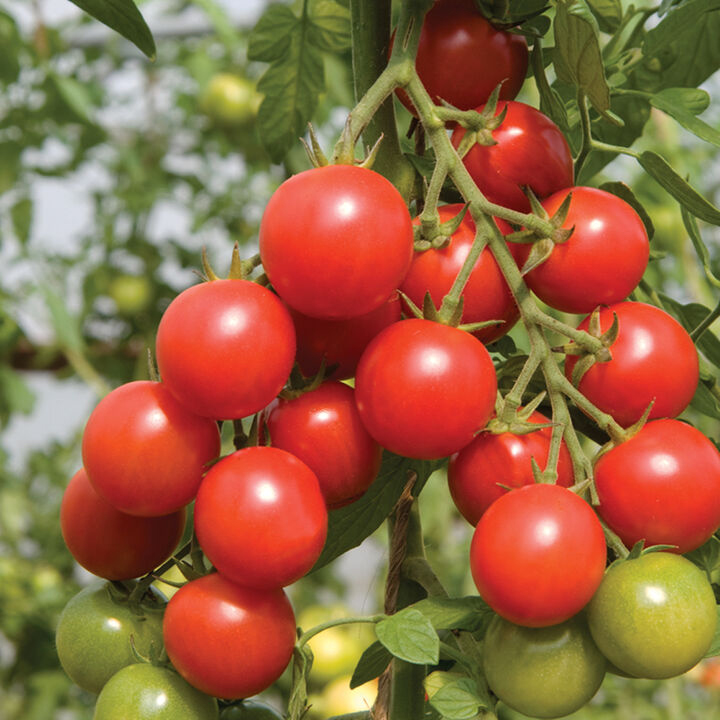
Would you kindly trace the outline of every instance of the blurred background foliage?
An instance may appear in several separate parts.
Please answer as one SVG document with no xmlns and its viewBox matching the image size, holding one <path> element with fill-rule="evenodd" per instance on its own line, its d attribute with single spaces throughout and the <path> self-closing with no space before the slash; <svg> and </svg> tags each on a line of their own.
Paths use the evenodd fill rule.
<svg viewBox="0 0 720 720">
<path fill-rule="evenodd" d="M 203 245 L 220 274 L 226 270 L 235 241 L 245 256 L 252 253 L 264 204 L 282 179 L 308 166 L 300 142 L 274 164 L 261 145 L 254 120 L 259 100 L 254 85 L 266 66 L 247 61 L 248 34 L 268 2 L 222 3 L 212 0 L 150 0 L 139 4 L 154 31 L 158 52 L 155 62 L 63 0 L 0 1 L 0 459 L 0 719 L 27 720 L 90 718 L 93 699 L 73 685 L 59 668 L 54 648 L 54 627 L 61 608 L 89 577 L 75 566 L 59 535 L 58 510 L 63 488 L 80 463 L 79 440 L 84 420 L 97 398 L 107 387 L 147 376 L 147 352 L 163 310 L 178 291 L 192 283 Z M 702 273 L 676 203 L 630 161 L 618 160 L 602 170 L 603 179 L 627 182 L 647 209 L 656 228 L 647 282 L 680 302 L 716 306 L 718 293 Z M 706 718 L 720 700 L 717 666 L 665 684 L 610 678 L 592 705 L 573 718 Z M 336 563 L 300 582 L 292 591 L 297 610 L 339 604 L 368 614 L 380 607 L 382 536 L 353 555 L 351 572 Z M 441 471 L 429 480 L 421 503 L 429 558 L 453 595 L 475 593 L 465 562 L 471 531 L 450 503 Z M 701 141 L 655 110 L 650 116 L 640 147 L 659 151 L 716 205 L 720 199 L 720 157 L 717 149 Z M 349 48 L 337 47 L 321 56 L 326 79 L 312 121 L 326 147 L 337 135 L 353 102 Z M 317 646 L 316 700 L 320 718 L 345 710 L 320 697 L 332 680 L 349 674 L 368 637 L 342 631 L 328 647 Z M 720 271 L 720 228 L 702 225 L 701 232 L 710 252 L 710 267 Z M 719 438 L 717 416 L 692 416 L 711 437 Z M 720 103 L 713 104 L 702 117 L 713 127 L 720 127 Z M 717 99 L 720 83 L 716 75 L 703 86 Z M 531 82 L 520 99 L 535 101 Z M 398 106 L 403 133 L 410 117 Z"/>
</svg>

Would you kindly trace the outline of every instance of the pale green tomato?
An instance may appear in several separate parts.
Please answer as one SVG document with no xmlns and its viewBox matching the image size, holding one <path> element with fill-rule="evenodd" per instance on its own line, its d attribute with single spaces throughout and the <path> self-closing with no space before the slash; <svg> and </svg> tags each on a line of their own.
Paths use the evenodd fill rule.
<svg viewBox="0 0 720 720">
<path fill-rule="evenodd" d="M 201 97 L 201 106 L 204 112 L 219 124 L 229 126 L 239 126 L 250 122 L 256 115 L 260 102 L 260 97 L 256 91 L 253 83 L 246 78 L 231 73 L 220 73 L 212 77 Z"/>
</svg>

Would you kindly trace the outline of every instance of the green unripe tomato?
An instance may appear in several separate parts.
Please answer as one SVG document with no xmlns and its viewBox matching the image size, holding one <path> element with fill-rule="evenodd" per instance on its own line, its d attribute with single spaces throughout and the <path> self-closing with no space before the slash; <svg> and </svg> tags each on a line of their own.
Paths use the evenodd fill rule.
<svg viewBox="0 0 720 720">
<path fill-rule="evenodd" d="M 56 632 L 56 644 L 59 660 L 66 673 L 78 686 L 92 693 L 98 693 L 112 676 L 126 666 L 137 662 L 129 639 L 132 635 L 137 652 L 147 656 L 152 645 L 159 649 L 162 645 L 162 610 L 160 604 L 156 609 L 144 608 L 144 615 L 138 615 L 128 606 L 127 597 L 122 596 L 108 583 L 87 587 L 71 599 L 61 613 Z"/>
<path fill-rule="evenodd" d="M 133 315 L 147 309 L 152 299 L 152 286 L 150 280 L 144 276 L 122 274 L 114 277 L 109 284 L 108 293 L 115 304 L 120 315 Z"/>
<path fill-rule="evenodd" d="M 252 701 L 245 701 L 238 705 L 225 708 L 220 715 L 220 720 L 282 720 L 282 716 L 266 705 Z"/>
<path fill-rule="evenodd" d="M 240 126 L 250 122 L 256 115 L 260 102 L 260 97 L 256 91 L 253 83 L 246 78 L 231 73 L 221 73 L 213 76 L 201 96 L 201 107 L 206 114 L 217 123 L 227 126 Z"/>
<path fill-rule="evenodd" d="M 190 685 L 173 670 L 144 663 L 139 663 L 125 667 L 113 676 L 102 689 L 96 704 L 93 720 L 218 720 L 218 708 L 216 699 L 201 692 Z"/>
<path fill-rule="evenodd" d="M 522 713 L 539 718 L 558 718 L 575 711 L 587 703 L 596 693 L 605 675 L 606 661 L 593 641 L 582 615 L 577 615 L 558 625 L 532 628 L 515 625 L 498 616 L 493 619 L 486 634 L 483 651 L 484 669 L 490 689 L 508 706 Z"/>
<path fill-rule="evenodd" d="M 682 674 L 694 666 L 706 653 L 714 637 L 718 612 L 713 591 L 704 573 L 683 556 L 663 552 L 652 552 L 635 559 L 619 562 L 610 567 L 587 609 L 589 626 L 596 643 L 605 656 L 621 671 L 635 677 L 657 679 L 667 678 Z"/>
</svg>

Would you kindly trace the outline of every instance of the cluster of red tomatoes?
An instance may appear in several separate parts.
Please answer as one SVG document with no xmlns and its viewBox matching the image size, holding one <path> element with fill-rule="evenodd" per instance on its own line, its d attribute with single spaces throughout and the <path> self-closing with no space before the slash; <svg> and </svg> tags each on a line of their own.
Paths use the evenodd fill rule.
<svg viewBox="0 0 720 720">
<path fill-rule="evenodd" d="M 471 128 L 455 127 L 452 139 L 480 190 L 493 202 L 526 213 L 530 207 L 523 188 L 530 187 L 550 217 L 574 232 L 524 277 L 538 298 L 555 310 L 583 314 L 601 308 L 578 326 L 602 339 L 608 352 L 574 377 L 578 355 L 566 358 L 566 376 L 578 383 L 581 394 L 626 429 L 644 416 L 650 421 L 596 458 L 597 511 L 570 487 L 576 478 L 570 453 L 563 442 L 557 463 L 557 484 L 535 484 L 531 458 L 541 468 L 549 461 L 551 433 L 548 420 L 537 412 L 524 419 L 541 427 L 521 435 L 485 430 L 495 411 L 498 380 L 486 345 L 509 331 L 520 315 L 496 258 L 484 249 L 463 292 L 463 323 L 491 323 L 473 333 L 423 318 L 401 318 L 399 288 L 416 306 L 428 294 L 437 306 L 449 290 L 475 239 L 474 222 L 466 215 L 443 246 L 413 252 L 413 222 L 402 197 L 385 178 L 361 166 L 323 166 L 299 174 L 283 183 L 267 205 L 260 228 L 260 260 L 273 290 L 245 278 L 215 279 L 189 288 L 169 305 L 157 332 L 157 362 L 162 382 L 133 382 L 114 390 L 92 412 L 83 436 L 83 469 L 71 480 L 62 503 L 61 527 L 71 553 L 89 571 L 111 581 L 146 575 L 170 557 L 184 532 L 186 507 L 194 501 L 193 529 L 201 549 L 216 571 L 188 581 L 170 600 L 161 618 L 163 644 L 172 665 L 194 689 L 224 699 L 251 697 L 279 678 L 294 652 L 295 615 L 282 589 L 310 571 L 326 542 L 327 511 L 355 501 L 377 476 L 382 448 L 417 460 L 450 457 L 448 476 L 454 503 L 475 528 L 469 564 L 482 597 L 497 613 L 485 640 L 484 661 L 489 685 L 500 699 L 528 714 L 550 717 L 572 712 L 595 693 L 609 662 L 631 677 L 668 677 L 685 671 L 704 656 L 715 632 L 717 614 L 712 588 L 700 570 L 678 554 L 654 552 L 613 565 L 606 571 L 606 538 L 599 517 L 627 545 L 667 545 L 682 554 L 706 542 L 720 526 L 720 454 L 707 437 L 675 418 L 690 404 L 698 379 L 698 356 L 687 332 L 662 309 L 625 299 L 640 281 L 649 258 L 647 233 L 637 213 L 621 198 L 590 187 L 574 187 L 572 155 L 560 130 L 538 110 L 512 100 L 523 79 L 528 56 L 524 39 L 493 30 L 471 7 L 472 22 L 507 44 L 509 82 L 485 129 L 471 145 L 463 140 Z M 220 423 L 257 415 L 257 443 L 221 457 Z M 417 69 L 433 97 L 432 27 L 422 32 Z M 462 109 L 480 110 L 496 82 L 469 101 L 459 95 L 442 97 Z M 427 16 L 442 28 L 447 10 L 473 4 L 439 1 Z M 286 386 L 295 362 L 307 378 L 320 373 L 317 383 Z M 102 696 L 116 679 L 105 676 L 84 685 Z M 511 242 L 512 255 L 522 268 L 532 250 Z M 457 217 L 463 208 L 446 204 L 438 209 L 440 222 Z M 547 684 L 554 666 L 567 658 L 560 685 Z M 119 668 L 133 661 L 123 647 Z"/>
</svg>

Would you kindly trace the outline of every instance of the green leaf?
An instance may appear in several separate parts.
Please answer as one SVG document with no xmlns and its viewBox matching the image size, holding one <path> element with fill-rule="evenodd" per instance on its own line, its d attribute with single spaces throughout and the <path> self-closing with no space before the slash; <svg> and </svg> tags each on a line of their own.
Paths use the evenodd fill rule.
<svg viewBox="0 0 720 720">
<path fill-rule="evenodd" d="M 409 663 L 422 665 L 431 664 L 437 664 L 439 660 L 440 642 L 438 636 L 429 620 L 417 610 L 412 608 L 406 608 L 378 623 L 375 628 L 376 634 L 379 640 L 390 652 L 394 656 Z"/>
<path fill-rule="evenodd" d="M 720 0 L 690 0 L 672 11 L 655 27 L 646 33 L 643 43 L 643 54 L 648 57 L 655 55 L 661 50 L 673 44 L 680 35 L 701 24 L 707 20 L 706 15 L 720 9 Z"/>
<path fill-rule="evenodd" d="M 709 282 L 717 287 L 720 287 L 720 279 L 714 273 L 711 266 L 711 259 L 709 253 L 703 241 L 695 218 L 683 207 L 680 210 L 684 226 L 687 231 L 697 255 L 701 262 L 707 278 Z"/>
<path fill-rule="evenodd" d="M 11 414 L 16 413 L 26 414 L 30 413 L 33 409 L 35 398 L 34 394 L 23 380 L 21 375 L 6 365 L 0 364 L 0 398 L 2 398 L 1 406 Z"/>
<path fill-rule="evenodd" d="M 69 0 L 74 4 L 133 43 L 150 59 L 155 59 L 156 49 L 152 34 L 143 17 L 132 0 Z"/>
<path fill-rule="evenodd" d="M 715 582 L 720 571 L 720 539 L 713 535 L 709 540 L 698 548 L 685 554 L 685 556 L 705 572 L 711 581 Z"/>
<path fill-rule="evenodd" d="M 623 17 L 623 10 L 621 0 L 587 0 L 590 9 L 597 20 L 601 31 L 612 34 L 620 27 Z"/>
<path fill-rule="evenodd" d="M 558 0 L 554 25 L 555 49 L 553 60 L 558 78 L 561 82 L 578 87 L 586 94 L 595 109 L 602 114 L 610 109 L 610 92 L 606 81 L 598 37 L 598 28 L 597 23 L 584 0 Z"/>
<path fill-rule="evenodd" d="M 649 239 L 652 240 L 655 230 L 650 216 L 629 187 L 625 183 L 619 182 L 605 182 L 599 188 L 620 198 L 630 205 L 639 215 L 645 227 Z"/>
<path fill-rule="evenodd" d="M 697 115 L 703 112 L 709 107 L 710 101 L 710 95 L 705 91 L 698 88 L 692 88 L 676 87 L 674 88 L 666 88 L 655 94 L 655 98 L 661 98 L 661 102 L 665 102 L 677 106 L 694 115 Z"/>
<path fill-rule="evenodd" d="M 420 612 L 432 625 L 436 630 L 447 629 L 475 632 L 488 625 L 494 614 L 488 605 L 478 595 L 460 598 L 426 598 L 415 603 L 410 607 Z"/>
<path fill-rule="evenodd" d="M 720 403 L 702 379 L 698 384 L 694 395 L 691 401 L 690 406 L 692 409 L 708 417 L 720 420 Z"/>
<path fill-rule="evenodd" d="M 457 677 L 445 683 L 430 696 L 430 703 L 442 716 L 446 720 L 470 720 L 477 717 L 479 710 L 487 706 L 478 695 L 476 682 L 467 677 Z"/>
<path fill-rule="evenodd" d="M 720 131 L 712 127 L 679 104 L 675 100 L 676 95 L 667 95 L 667 89 L 650 97 L 650 101 L 653 106 L 674 118 L 678 123 L 701 139 L 716 146 L 720 147 Z"/>
<path fill-rule="evenodd" d="M 313 37 L 321 49 L 331 52 L 338 52 L 350 48 L 351 40 L 350 11 L 343 7 L 333 0 L 316 0 L 311 7 L 311 18 L 314 30 Z"/>
<path fill-rule="evenodd" d="M 406 485 L 410 473 L 415 472 L 418 477 L 412 492 L 416 496 L 432 472 L 439 466 L 438 462 L 412 460 L 386 452 L 378 476 L 368 490 L 361 498 L 347 506 L 330 512 L 328 534 L 325 546 L 321 555 L 313 569 L 317 569 L 327 564 L 348 550 L 357 546 L 377 529 L 394 508 Z"/>
<path fill-rule="evenodd" d="M 51 322 L 57 338 L 57 341 L 62 347 L 72 351 L 81 352 L 84 344 L 78 320 L 70 314 L 63 299 L 47 286 L 43 286 L 43 292 L 46 304 L 50 313 Z"/>
<path fill-rule="evenodd" d="M 8 84 L 17 80 L 20 70 L 20 64 L 19 59 L 21 44 L 21 38 L 14 18 L 7 13 L 0 11 L 0 81 Z"/>
<path fill-rule="evenodd" d="M 13 188 L 17 180 L 20 169 L 20 161 L 22 149 L 19 143 L 13 142 L 4 142 L 0 144 L 0 195 Z"/>
<path fill-rule="evenodd" d="M 261 17 L 250 35 L 248 43 L 248 59 L 253 61 L 272 62 L 282 59 L 287 54 L 291 37 L 299 24 L 299 20 L 288 6 L 279 4 L 271 4 Z"/>
<path fill-rule="evenodd" d="M 711 311 L 706 306 L 696 303 L 683 304 L 661 292 L 660 297 L 665 307 L 675 315 L 686 330 L 690 332 L 702 322 Z M 706 359 L 720 369 L 720 341 L 709 328 L 698 340 L 696 344 Z"/>
<path fill-rule="evenodd" d="M 380 676 L 385 670 L 392 659 L 392 654 L 378 641 L 374 641 L 362 654 L 354 670 L 350 683 L 350 688 L 356 688 L 371 680 Z"/>
<path fill-rule="evenodd" d="M 711 657 L 715 656 L 720 655 L 720 606 L 717 607 L 718 615 L 718 622 L 716 632 L 713 640 L 710 647 L 704 657 Z"/>
<path fill-rule="evenodd" d="M 33 201 L 28 197 L 22 197 L 12 206 L 10 212 L 14 231 L 17 238 L 24 246 L 28 240 L 32 223 L 33 207 Z"/>
<path fill-rule="evenodd" d="M 87 123 L 92 123 L 92 112 L 94 108 L 91 97 L 86 86 L 71 77 L 52 73 L 50 77 L 63 101 L 73 112 L 79 119 Z"/>
<path fill-rule="evenodd" d="M 706 199 L 687 182 L 659 155 L 651 151 L 644 151 L 638 158 L 640 165 L 672 196 L 698 218 L 714 225 L 720 225 L 720 210 Z"/>
</svg>

